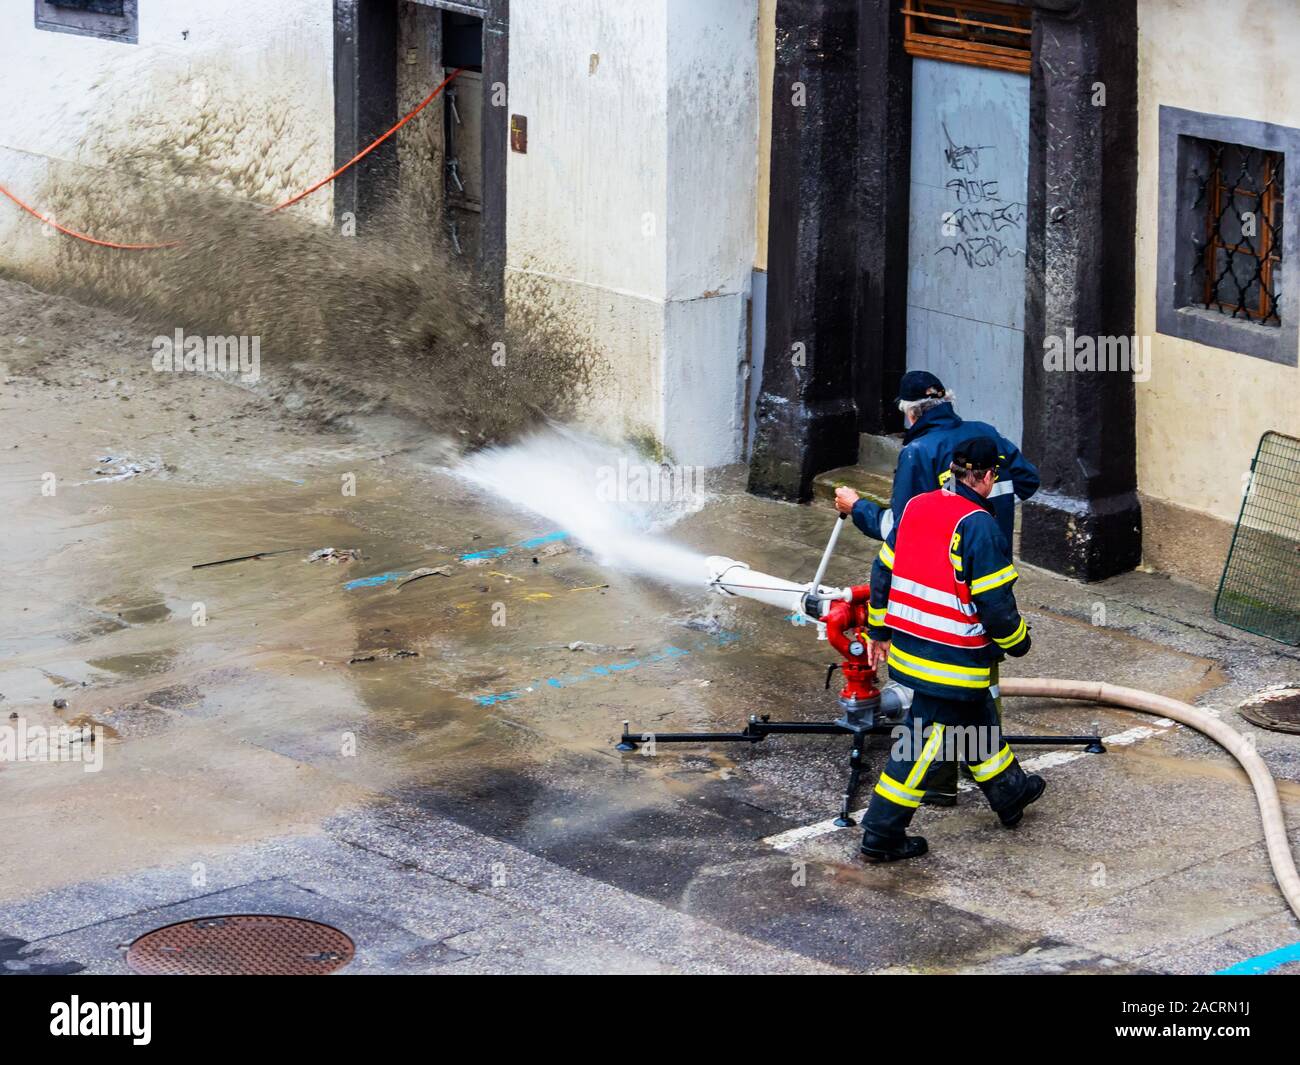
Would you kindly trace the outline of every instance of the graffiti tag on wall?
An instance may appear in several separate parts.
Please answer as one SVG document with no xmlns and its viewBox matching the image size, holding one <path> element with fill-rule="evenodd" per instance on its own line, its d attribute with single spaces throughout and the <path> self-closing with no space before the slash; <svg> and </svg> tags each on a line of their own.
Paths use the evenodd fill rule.
<svg viewBox="0 0 1300 1065">
<path fill-rule="evenodd" d="M 1024 256 L 1023 230 L 1026 204 L 1016 201 L 1004 201 L 1000 195 L 998 178 L 981 175 L 981 168 L 988 154 L 996 151 L 995 145 L 961 145 L 953 141 L 945 122 L 942 126 L 945 139 L 944 157 L 948 170 L 955 174 L 944 183 L 953 207 L 943 214 L 942 235 L 952 240 L 939 248 L 936 253 L 950 252 L 970 269 L 994 266 L 1008 256 Z"/>
</svg>

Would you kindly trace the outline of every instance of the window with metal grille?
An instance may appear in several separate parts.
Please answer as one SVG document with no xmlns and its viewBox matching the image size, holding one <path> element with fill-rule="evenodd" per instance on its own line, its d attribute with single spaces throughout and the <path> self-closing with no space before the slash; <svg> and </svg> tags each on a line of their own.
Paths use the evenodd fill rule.
<svg viewBox="0 0 1300 1065">
<path fill-rule="evenodd" d="M 1156 226 L 1158 230 L 1155 297 L 1157 332 L 1201 344 L 1290 366 L 1300 361 L 1300 291 L 1283 276 L 1285 264 L 1300 262 L 1300 223 L 1294 216 L 1300 205 L 1300 128 L 1160 105 Z M 1150 211 L 1139 211 L 1139 231 L 1149 226 Z"/>
<path fill-rule="evenodd" d="M 1197 244 L 1193 291 L 1199 291 L 1198 303 L 1208 309 L 1274 326 L 1281 325 L 1278 296 L 1282 265 L 1283 159 L 1279 153 L 1241 145 L 1202 140 L 1198 145 L 1199 165 L 1193 168 L 1199 188 L 1194 208 L 1204 212 L 1204 232 L 1193 237 Z"/>
<path fill-rule="evenodd" d="M 41 29 L 97 37 L 129 43 L 136 43 L 138 39 L 138 0 L 35 0 L 35 27 Z"/>
<path fill-rule="evenodd" d="M 945 2 L 941 0 L 903 0 L 905 51 L 911 55 L 1023 73 L 1029 72 L 1031 52 L 1031 15 L 1028 8 L 985 0 L 966 0 L 962 2 Z"/>
</svg>

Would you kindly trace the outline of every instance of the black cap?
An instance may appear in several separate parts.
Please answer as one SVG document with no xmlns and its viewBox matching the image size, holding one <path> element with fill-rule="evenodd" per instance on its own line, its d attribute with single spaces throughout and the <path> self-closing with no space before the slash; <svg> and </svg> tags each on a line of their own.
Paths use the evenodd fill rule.
<svg viewBox="0 0 1300 1065">
<path fill-rule="evenodd" d="M 947 391 L 941 381 L 932 373 L 922 370 L 912 370 L 905 373 L 900 382 L 898 400 L 912 402 L 931 397 L 943 397 Z"/>
<path fill-rule="evenodd" d="M 983 470 L 997 469 L 999 464 L 999 453 L 997 443 L 989 437 L 981 436 L 972 438 L 959 445 L 954 454 L 952 465 L 963 470 Z"/>
</svg>

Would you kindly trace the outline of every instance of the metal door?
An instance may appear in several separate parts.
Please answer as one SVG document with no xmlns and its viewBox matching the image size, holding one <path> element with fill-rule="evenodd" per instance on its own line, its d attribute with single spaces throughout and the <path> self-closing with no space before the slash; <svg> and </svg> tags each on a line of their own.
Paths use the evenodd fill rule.
<svg viewBox="0 0 1300 1065">
<path fill-rule="evenodd" d="M 475 71 L 463 70 L 446 92 L 446 208 L 452 246 L 456 253 L 467 256 L 471 262 L 477 262 L 480 243 L 479 235 L 482 207 L 482 73 Z M 452 68 L 446 68 L 444 76 L 452 74 Z"/>
<path fill-rule="evenodd" d="M 907 368 L 931 370 L 957 395 L 962 416 L 993 423 L 1006 436 L 1019 443 L 1022 426 L 1022 393 L 1029 80 L 1027 75 L 933 59 L 913 58 L 913 79 L 907 331 Z"/>
</svg>

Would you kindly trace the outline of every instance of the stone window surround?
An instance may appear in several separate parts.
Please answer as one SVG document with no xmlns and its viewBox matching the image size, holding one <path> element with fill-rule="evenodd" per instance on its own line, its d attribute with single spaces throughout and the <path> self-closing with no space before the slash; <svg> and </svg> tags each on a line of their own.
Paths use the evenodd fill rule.
<svg viewBox="0 0 1300 1065">
<path fill-rule="evenodd" d="M 94 37 L 126 43 L 138 43 L 138 0 L 124 0 L 122 16 L 81 11 L 67 7 L 61 7 L 49 0 L 34 0 L 34 24 L 37 29 Z"/>
<path fill-rule="evenodd" d="M 1294 281 L 1300 271 L 1300 218 L 1300 129 L 1265 122 L 1197 112 L 1163 105 L 1159 109 L 1158 222 L 1156 332 L 1294 367 L 1300 352 L 1300 294 Z M 1281 153 L 1286 161 L 1283 193 L 1282 254 L 1283 279 L 1279 296 L 1281 326 L 1268 326 L 1189 304 L 1193 251 L 1185 223 L 1190 204 L 1187 193 L 1191 180 L 1186 138 L 1197 138 L 1248 146 Z"/>
</svg>

